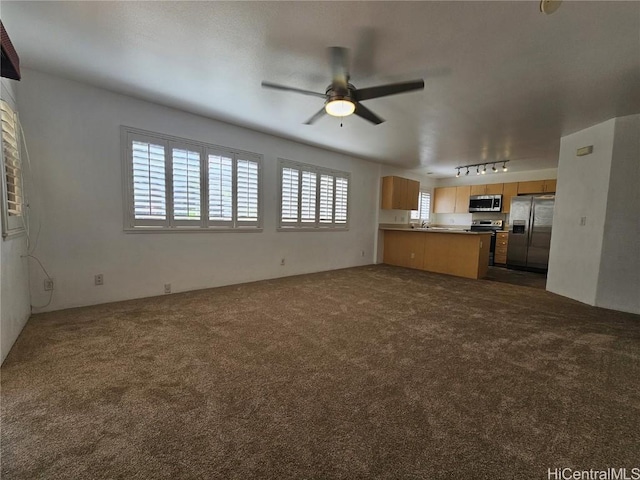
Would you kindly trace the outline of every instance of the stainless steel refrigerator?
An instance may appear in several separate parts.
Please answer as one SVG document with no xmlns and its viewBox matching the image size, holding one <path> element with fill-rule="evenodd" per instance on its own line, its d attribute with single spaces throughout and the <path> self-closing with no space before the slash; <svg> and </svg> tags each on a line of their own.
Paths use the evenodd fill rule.
<svg viewBox="0 0 640 480">
<path fill-rule="evenodd" d="M 544 196 L 524 196 L 512 197 L 511 202 L 509 236 L 507 255 L 507 267 L 547 272 L 555 196 L 551 195 Z"/>
</svg>

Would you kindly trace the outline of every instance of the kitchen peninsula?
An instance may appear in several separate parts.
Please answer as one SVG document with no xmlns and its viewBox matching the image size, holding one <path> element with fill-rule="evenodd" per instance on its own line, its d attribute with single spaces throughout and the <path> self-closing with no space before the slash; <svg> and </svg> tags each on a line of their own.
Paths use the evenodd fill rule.
<svg viewBox="0 0 640 480">
<path fill-rule="evenodd" d="M 434 227 L 413 229 L 400 226 L 381 226 L 380 229 L 384 231 L 384 253 L 383 262 L 387 264 L 475 279 L 487 276 L 491 235 L 489 232 L 473 232 Z"/>
</svg>

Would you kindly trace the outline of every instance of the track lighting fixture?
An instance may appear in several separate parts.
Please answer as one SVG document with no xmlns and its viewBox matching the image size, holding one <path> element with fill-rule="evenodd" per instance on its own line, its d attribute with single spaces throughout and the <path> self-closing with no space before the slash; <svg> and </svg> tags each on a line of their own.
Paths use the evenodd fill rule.
<svg viewBox="0 0 640 480">
<path fill-rule="evenodd" d="M 470 168 L 476 167 L 476 175 L 483 175 L 487 173 L 487 165 L 492 164 L 491 171 L 495 173 L 499 171 L 495 164 L 500 163 L 500 161 L 495 162 L 489 162 L 474 164 L 465 165 L 454 167 L 457 171 L 456 177 L 460 177 L 460 170 L 466 168 L 465 176 L 469 174 Z M 502 160 L 502 171 L 507 173 L 508 169 L 506 163 L 511 160 Z M 482 170 L 479 168 L 482 167 Z"/>
</svg>

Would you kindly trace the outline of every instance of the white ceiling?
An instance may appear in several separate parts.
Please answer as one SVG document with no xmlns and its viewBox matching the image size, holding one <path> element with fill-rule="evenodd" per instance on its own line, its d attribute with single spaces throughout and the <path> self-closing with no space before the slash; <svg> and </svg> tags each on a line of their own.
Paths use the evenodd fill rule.
<svg viewBox="0 0 640 480">
<path fill-rule="evenodd" d="M 640 112 L 640 2 L 564 2 L 553 16 L 541 14 L 537 1 L 489 2 L 15 2 L 2 0 L 1 18 L 21 58 L 21 66 L 48 72 L 280 136 L 385 163 L 432 173 L 434 177 L 452 176 L 456 165 L 510 159 L 511 172 L 556 167 L 560 137 L 613 117 Z M 377 127 L 355 116 L 346 118 L 342 129 L 337 118 L 326 116 L 311 126 L 301 124 L 322 107 L 322 99 L 260 88 L 262 79 L 322 93 L 331 81 L 326 47 L 337 45 L 352 48 L 351 80 L 357 88 L 424 77 L 426 90 L 366 101 L 365 105 L 387 121 Z"/>
</svg>

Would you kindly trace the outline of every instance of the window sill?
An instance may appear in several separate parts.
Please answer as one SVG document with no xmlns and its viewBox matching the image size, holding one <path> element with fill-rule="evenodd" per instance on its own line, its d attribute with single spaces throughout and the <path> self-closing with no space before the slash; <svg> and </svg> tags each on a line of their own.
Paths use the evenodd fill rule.
<svg viewBox="0 0 640 480">
<path fill-rule="evenodd" d="M 263 231 L 263 227 L 252 227 L 249 226 L 245 227 L 232 228 L 224 227 L 193 228 L 189 227 L 172 227 L 168 228 L 152 227 L 141 227 L 125 228 L 124 232 L 128 234 L 143 234 L 152 233 L 157 234 L 166 233 L 170 234 L 181 233 L 258 233 Z"/>
<path fill-rule="evenodd" d="M 281 232 L 334 232 L 347 231 L 350 229 L 347 227 L 297 227 L 291 226 L 293 227 L 280 227 L 275 230 Z"/>
</svg>

